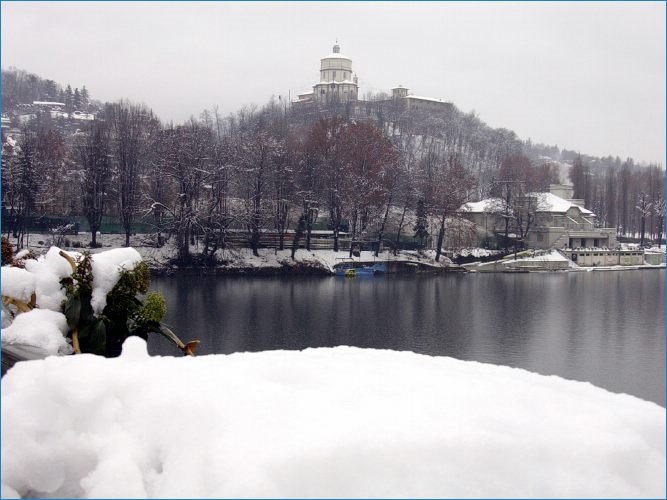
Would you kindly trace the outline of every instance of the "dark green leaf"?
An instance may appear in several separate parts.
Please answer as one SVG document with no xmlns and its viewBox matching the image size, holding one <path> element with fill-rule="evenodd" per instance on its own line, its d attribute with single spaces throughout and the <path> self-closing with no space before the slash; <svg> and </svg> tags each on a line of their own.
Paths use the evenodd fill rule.
<svg viewBox="0 0 667 500">
<path fill-rule="evenodd" d="M 84 339 L 88 337 L 90 333 L 90 324 L 82 324 L 78 331 L 78 337 L 80 340 Z"/>
<path fill-rule="evenodd" d="M 78 295 L 73 295 L 68 298 L 65 305 L 64 311 L 67 321 L 69 328 L 75 328 L 78 324 L 80 319 L 81 305 L 81 301 Z"/>
<path fill-rule="evenodd" d="M 90 329 L 90 344 L 92 352 L 103 355 L 105 353 L 106 345 L 106 327 L 102 319 L 98 318 L 92 325 Z"/>
</svg>

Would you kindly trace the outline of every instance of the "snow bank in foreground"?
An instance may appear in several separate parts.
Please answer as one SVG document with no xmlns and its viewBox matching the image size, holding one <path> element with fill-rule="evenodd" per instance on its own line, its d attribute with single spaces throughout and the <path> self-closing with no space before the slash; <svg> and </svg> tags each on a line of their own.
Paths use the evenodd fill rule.
<svg viewBox="0 0 667 500">
<path fill-rule="evenodd" d="M 35 309 L 28 312 L 20 314 L 16 317 L 10 326 L 2 329 L 1 333 L 2 345 L 19 344 L 42 348 L 48 354 L 54 355 L 59 354 L 69 354 L 73 351 L 66 338 L 68 329 L 66 317 L 62 313 L 44 309 Z"/>
<path fill-rule="evenodd" d="M 400 352 L 339 348 L 219 355 L 194 358 L 148 357 L 143 340 L 130 338 L 120 358 L 106 359 L 88 355 L 52 358 L 16 364 L 2 380 L 2 497 L 18 493 L 25 496 L 154 497 L 567 497 L 665 497 L 665 408 L 630 396 L 610 393 L 589 384 L 542 376 L 517 369 Z"/>
</svg>

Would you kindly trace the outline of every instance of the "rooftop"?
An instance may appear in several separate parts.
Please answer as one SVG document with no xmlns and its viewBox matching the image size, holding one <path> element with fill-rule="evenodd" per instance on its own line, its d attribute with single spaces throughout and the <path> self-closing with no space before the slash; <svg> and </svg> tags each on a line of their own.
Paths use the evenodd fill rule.
<svg viewBox="0 0 667 500">
<path fill-rule="evenodd" d="M 570 208 L 575 207 L 579 209 L 584 215 L 595 215 L 591 211 L 579 205 L 575 204 L 570 201 L 557 196 L 551 193 L 539 193 L 536 192 L 528 194 L 539 199 L 539 205 L 536 210 L 539 212 L 554 212 L 563 213 L 567 212 Z M 490 198 L 475 202 L 471 202 L 464 204 L 461 208 L 464 212 L 478 213 L 498 211 L 502 210 L 504 202 L 501 198 Z"/>
</svg>

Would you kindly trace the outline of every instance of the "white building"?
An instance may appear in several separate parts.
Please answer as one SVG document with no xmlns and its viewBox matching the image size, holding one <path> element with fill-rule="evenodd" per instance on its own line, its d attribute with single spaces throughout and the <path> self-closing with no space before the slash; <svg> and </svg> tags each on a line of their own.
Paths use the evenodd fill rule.
<svg viewBox="0 0 667 500">
<path fill-rule="evenodd" d="M 454 107 L 452 103 L 438 98 L 427 97 L 419 96 L 409 93 L 410 90 L 400 85 L 392 89 L 392 101 L 401 105 L 408 110 L 431 111 L 441 111 L 445 109 Z"/>
<path fill-rule="evenodd" d="M 298 102 L 303 102 L 314 101 L 323 104 L 345 103 L 358 100 L 358 78 L 352 73 L 352 60 L 348 57 L 340 53 L 340 47 L 337 43 L 333 46 L 332 53 L 322 58 L 320 66 L 320 81 L 313 86 L 313 91 L 308 93 L 298 94 Z"/>
<path fill-rule="evenodd" d="M 555 192 L 566 195 L 571 193 L 567 186 L 552 185 L 548 193 L 531 193 L 526 196 L 526 200 L 531 199 L 535 210 L 535 220 L 526 238 L 525 244 L 530 248 L 575 248 L 615 248 L 617 245 L 614 228 L 606 228 L 598 227 L 595 214 L 583 206 L 583 200 L 567 199 L 557 196 Z M 502 199 L 487 199 L 479 202 L 465 204 L 461 209 L 463 216 L 476 224 L 480 242 L 504 233 L 505 221 Z"/>
</svg>

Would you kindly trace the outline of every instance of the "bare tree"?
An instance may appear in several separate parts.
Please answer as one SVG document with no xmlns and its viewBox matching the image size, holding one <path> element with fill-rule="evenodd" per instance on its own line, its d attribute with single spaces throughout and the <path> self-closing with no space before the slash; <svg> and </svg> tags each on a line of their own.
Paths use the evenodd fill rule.
<svg viewBox="0 0 667 500">
<path fill-rule="evenodd" d="M 476 184 L 476 180 L 473 175 L 468 172 L 458 157 L 451 154 L 446 161 L 440 162 L 434 185 L 431 206 L 432 213 L 438 221 L 438 234 L 436 248 L 436 261 L 439 261 L 442 251 L 442 245 L 445 237 L 446 223 L 448 217 L 456 218 L 460 217 L 459 212 L 462 205 L 469 201 Z"/>
<path fill-rule="evenodd" d="M 638 197 L 636 208 L 640 215 L 640 246 L 644 246 L 646 225 L 646 217 L 649 216 L 653 213 L 653 203 L 649 199 L 648 193 L 641 192 Z"/>
<path fill-rule="evenodd" d="M 340 185 L 342 189 L 343 209 L 351 223 L 352 242 L 359 239 L 366 229 L 373 213 L 386 203 L 385 213 L 387 216 L 396 182 L 396 169 L 398 157 L 392 145 L 373 124 L 366 123 L 353 123 L 346 126 L 341 135 L 342 152 L 341 157 L 343 178 Z M 384 228 L 384 222 L 380 231 L 380 239 Z M 352 254 L 352 245 L 350 246 L 350 257 Z"/>
<path fill-rule="evenodd" d="M 81 180 L 82 196 L 82 202 L 84 214 L 89 224 L 92 236 L 90 244 L 93 248 L 97 246 L 97 233 L 101 226 L 103 217 L 105 213 L 108 194 L 112 175 L 109 150 L 109 132 L 105 122 L 95 121 L 83 140 L 77 145 L 78 159 L 82 174 Z"/>
<path fill-rule="evenodd" d="M 658 247 L 660 247 L 664 229 L 665 223 L 665 212 L 666 208 L 665 201 L 665 197 L 659 193 L 656 198 L 653 204 L 653 210 L 657 220 L 657 235 Z"/>
<path fill-rule="evenodd" d="M 318 170 L 323 173 L 324 194 L 325 202 L 329 212 L 329 224 L 333 233 L 335 253 L 339 250 L 339 237 L 343 218 L 345 177 L 342 160 L 342 152 L 341 137 L 346 125 L 339 117 L 331 119 L 321 120 L 313 126 L 308 137 L 307 146 L 313 161 L 317 162 Z"/>
<path fill-rule="evenodd" d="M 118 190 L 118 206 L 121 223 L 125 233 L 125 246 L 129 246 L 132 228 L 140 203 L 140 185 L 139 181 L 144 157 L 147 134 L 156 133 L 158 124 L 151 111 L 144 106 L 131 104 L 125 101 L 112 104 L 108 104 L 105 110 L 105 117 L 109 121 L 112 132 L 112 148 L 116 170 L 116 175 Z"/>
</svg>

